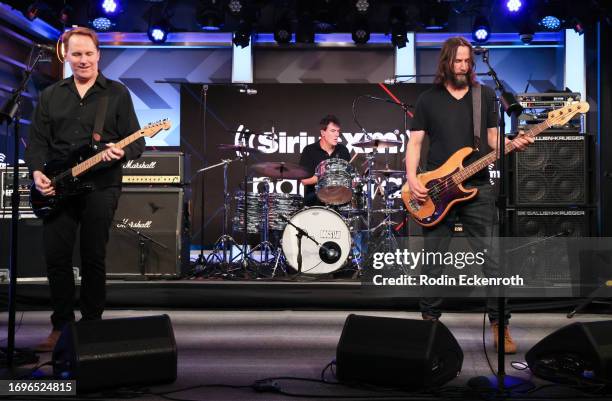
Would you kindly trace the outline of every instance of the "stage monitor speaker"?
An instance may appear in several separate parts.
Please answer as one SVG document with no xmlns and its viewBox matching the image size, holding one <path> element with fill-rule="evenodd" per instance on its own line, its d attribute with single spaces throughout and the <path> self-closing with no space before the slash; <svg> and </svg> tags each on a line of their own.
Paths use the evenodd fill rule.
<svg viewBox="0 0 612 401">
<path fill-rule="evenodd" d="M 575 133 L 567 134 L 548 134 L 544 133 L 536 137 L 534 143 L 522 152 L 516 152 L 512 154 L 511 171 L 513 175 L 511 182 L 513 189 L 510 193 L 511 205 L 519 207 L 572 205 L 579 206 L 587 205 L 589 201 L 589 181 L 588 135 Z"/>
<path fill-rule="evenodd" d="M 177 375 L 177 348 L 169 315 L 154 316 L 73 322 L 65 327 L 52 354 L 54 376 L 59 379 L 76 380 L 77 392 L 88 392 L 114 387 L 175 382 Z"/>
<path fill-rule="evenodd" d="M 108 277 L 139 275 L 164 275 L 177 276 L 181 274 L 181 266 L 189 261 L 189 244 L 186 224 L 187 220 L 186 196 L 184 188 L 174 187 L 123 187 L 123 189 L 110 231 L 106 263 Z"/>
<path fill-rule="evenodd" d="M 592 322 L 576 322 L 557 330 L 540 341 L 526 353 L 526 360 L 531 370 L 537 376 L 549 380 L 559 382 L 574 382 L 592 379 L 610 384 L 612 380 L 612 338 L 612 320 Z"/>
<path fill-rule="evenodd" d="M 337 348 L 336 362 L 338 380 L 347 383 L 368 383 L 383 386 L 407 388 L 419 388 L 441 385 L 456 377 L 460 373 L 463 360 L 463 353 L 455 338 L 445 325 L 437 321 L 403 319 L 356 315 L 352 314 L 347 317 Z"/>
</svg>

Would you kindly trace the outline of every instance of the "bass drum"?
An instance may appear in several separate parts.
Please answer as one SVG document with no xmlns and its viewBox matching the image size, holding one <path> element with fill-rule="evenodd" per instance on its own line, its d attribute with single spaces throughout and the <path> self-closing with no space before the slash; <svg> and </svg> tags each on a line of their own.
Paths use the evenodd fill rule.
<svg viewBox="0 0 612 401">
<path fill-rule="evenodd" d="M 305 231 L 319 243 L 321 247 L 305 236 L 301 240 L 301 248 L 302 262 L 301 273 L 314 275 L 331 273 L 342 267 L 346 262 L 350 254 L 352 240 L 349 228 L 341 216 L 336 212 L 325 207 L 316 206 L 301 210 L 291 217 L 290 222 Z M 298 271 L 298 244 L 297 231 L 291 224 L 287 224 L 282 234 L 282 249 L 289 266 Z"/>
</svg>

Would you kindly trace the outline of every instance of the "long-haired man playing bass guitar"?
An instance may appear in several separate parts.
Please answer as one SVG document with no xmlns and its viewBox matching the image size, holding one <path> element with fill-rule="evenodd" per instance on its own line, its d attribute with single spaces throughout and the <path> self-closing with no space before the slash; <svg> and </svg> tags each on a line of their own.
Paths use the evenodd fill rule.
<svg viewBox="0 0 612 401">
<path fill-rule="evenodd" d="M 498 139 L 497 116 L 494 90 L 476 83 L 472 45 L 461 36 L 447 39 L 443 45 L 440 56 L 434 86 L 419 97 L 417 104 L 406 155 L 407 182 L 412 198 L 419 202 L 425 202 L 429 190 L 416 178 L 424 136 L 429 138 L 429 148 L 427 160 L 427 171 L 433 170 L 439 167 L 460 148 L 467 147 L 479 148 L 475 156 L 483 155 L 496 148 Z M 448 249 L 453 232 L 452 228 L 457 220 L 461 223 L 473 249 L 487 248 L 481 239 L 492 235 L 495 218 L 495 195 L 489 182 L 486 168 L 466 182 L 467 186 L 478 188 L 478 193 L 473 199 L 456 205 L 436 226 L 424 227 L 425 249 L 443 252 Z M 442 297 L 422 297 L 419 302 L 423 319 L 437 320 L 441 315 Z M 494 331 L 495 346 L 497 346 L 496 328 L 499 317 L 496 299 L 490 298 L 487 302 L 487 312 Z M 498 274 L 498 261 L 487 257 L 483 267 L 485 275 L 494 276 Z M 476 90 L 480 90 L 480 128 L 474 129 L 474 116 L 477 102 L 473 97 Z M 422 273 L 432 277 L 439 276 L 445 266 L 439 265 L 425 265 Z M 517 348 L 509 333 L 505 332 L 505 349 L 507 353 L 515 353 Z M 519 150 L 523 150 L 534 138 L 519 136 L 514 140 Z M 507 322 L 511 314 L 507 312 L 505 318 Z"/>
</svg>

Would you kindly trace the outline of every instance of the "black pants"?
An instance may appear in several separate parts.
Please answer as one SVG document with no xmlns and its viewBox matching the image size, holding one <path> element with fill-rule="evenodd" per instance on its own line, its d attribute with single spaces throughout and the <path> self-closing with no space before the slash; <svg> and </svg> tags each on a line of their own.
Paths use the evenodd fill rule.
<svg viewBox="0 0 612 401">
<path fill-rule="evenodd" d="M 487 245 L 482 239 L 497 236 L 497 215 L 495 205 L 496 193 L 489 184 L 477 185 L 479 192 L 475 198 L 457 206 L 448 213 L 442 222 L 431 228 L 423 228 L 425 250 L 444 252 L 448 251 L 453 233 L 453 226 L 456 221 L 461 222 L 468 241 L 473 249 L 485 249 Z M 437 318 L 441 316 L 440 307 L 443 301 L 442 297 L 422 297 L 419 302 L 421 313 Z M 483 272 L 486 277 L 499 277 L 499 261 L 497 255 L 487 255 L 483 267 Z M 488 297 L 486 305 L 490 322 L 499 320 L 498 299 L 493 297 Z M 422 272 L 431 277 L 439 277 L 442 273 L 444 265 L 425 265 Z M 505 321 L 510 320 L 510 311 L 506 306 L 505 311 Z"/>
<path fill-rule="evenodd" d="M 44 246 L 53 312 L 51 318 L 54 330 L 61 330 L 66 323 L 74 320 L 74 305 L 75 285 L 73 271 L 73 255 L 77 230 L 80 225 L 81 286 L 80 297 L 80 308 L 83 320 L 101 319 L 105 303 L 105 281 L 106 277 L 105 260 L 109 231 L 121 191 L 120 187 L 107 187 L 72 199 L 62 205 L 57 213 L 45 219 L 43 226 Z"/>
</svg>

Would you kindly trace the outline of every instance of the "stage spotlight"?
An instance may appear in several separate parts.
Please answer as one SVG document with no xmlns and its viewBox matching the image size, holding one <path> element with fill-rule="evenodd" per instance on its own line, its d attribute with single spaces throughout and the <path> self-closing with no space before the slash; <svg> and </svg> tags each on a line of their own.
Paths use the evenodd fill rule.
<svg viewBox="0 0 612 401">
<path fill-rule="evenodd" d="M 98 17 L 93 20 L 91 24 L 94 29 L 95 30 L 99 32 L 106 32 L 110 30 L 113 25 L 113 24 L 109 18 L 105 17 Z"/>
<path fill-rule="evenodd" d="M 301 43 L 314 43 L 315 35 L 313 24 L 312 20 L 306 16 L 299 19 L 297 28 L 296 33 L 296 42 Z"/>
<path fill-rule="evenodd" d="M 168 28 L 162 23 L 159 24 L 151 25 L 148 30 L 148 36 L 151 41 L 156 44 L 160 44 L 166 42 L 168 33 Z"/>
<path fill-rule="evenodd" d="M 584 32 L 584 27 L 582 23 L 579 19 L 575 18 L 573 18 L 570 24 L 574 31 L 580 35 L 582 35 Z"/>
<path fill-rule="evenodd" d="M 528 18 L 521 23 L 521 26 L 519 30 L 519 35 L 520 39 L 525 45 L 529 45 L 532 41 L 535 33 L 535 30 Z"/>
<path fill-rule="evenodd" d="M 70 20 L 73 14 L 73 8 L 69 5 L 64 5 L 64 6 L 60 11 L 58 15 L 58 17 L 61 22 L 64 26 L 69 25 L 70 25 Z"/>
<path fill-rule="evenodd" d="M 119 3 L 115 0 L 103 0 L 101 4 L 101 8 L 102 10 L 105 14 L 110 15 L 116 14 L 119 10 Z"/>
<path fill-rule="evenodd" d="M 43 3 L 39 1 L 36 1 L 32 3 L 21 13 L 30 21 L 32 21 L 37 18 L 38 18 L 43 10 L 43 9 L 47 7 L 46 4 Z"/>
<path fill-rule="evenodd" d="M 518 12 L 521 8 L 523 4 L 522 4 L 521 0 L 508 0 L 506 4 L 507 9 L 511 12 Z"/>
<path fill-rule="evenodd" d="M 545 16 L 540 20 L 539 25 L 547 31 L 559 31 L 560 27 L 561 27 L 561 23 L 560 19 L 555 16 L 550 15 L 546 15 L 548 16 Z"/>
<path fill-rule="evenodd" d="M 364 14 L 368 12 L 370 5 L 369 1 L 367 0 L 357 0 L 355 4 L 355 7 L 357 11 Z"/>
<path fill-rule="evenodd" d="M 242 10 L 243 6 L 241 2 L 238 0 L 231 0 L 228 4 L 228 8 L 232 14 L 237 15 L 239 15 Z"/>
<path fill-rule="evenodd" d="M 370 39 L 370 31 L 367 20 L 360 20 L 353 24 L 352 35 L 352 40 L 357 44 L 366 44 Z"/>
<path fill-rule="evenodd" d="M 279 44 L 286 44 L 291 42 L 292 36 L 291 22 L 287 19 L 283 19 L 277 23 L 274 29 L 274 37 L 275 41 Z"/>
<path fill-rule="evenodd" d="M 252 29 L 251 24 L 245 21 L 241 21 L 239 25 L 237 30 L 234 32 L 233 36 L 232 41 L 234 45 L 243 48 L 249 46 L 251 37 Z"/>
<path fill-rule="evenodd" d="M 391 38 L 392 44 L 399 49 L 405 47 L 407 43 L 407 30 L 405 22 L 403 18 L 404 13 L 402 8 L 398 7 L 393 7 L 390 11 Z"/>
<path fill-rule="evenodd" d="M 472 30 L 472 34 L 473 40 L 477 43 L 484 43 L 488 41 L 490 37 L 490 33 L 491 29 L 487 18 L 483 16 L 479 16 L 475 19 Z"/>
<path fill-rule="evenodd" d="M 196 16 L 196 21 L 202 30 L 209 31 L 217 31 L 221 29 L 224 25 L 224 14 L 215 4 L 214 0 L 210 4 L 201 8 L 198 12 Z"/>
</svg>

